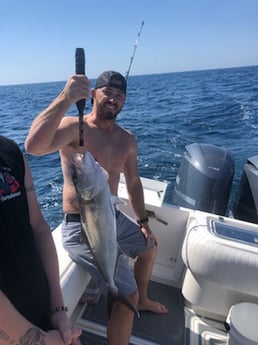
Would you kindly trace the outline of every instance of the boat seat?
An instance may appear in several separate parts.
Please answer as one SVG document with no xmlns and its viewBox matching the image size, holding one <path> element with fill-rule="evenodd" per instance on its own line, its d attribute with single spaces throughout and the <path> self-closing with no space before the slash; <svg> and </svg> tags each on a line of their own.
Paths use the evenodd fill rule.
<svg viewBox="0 0 258 345">
<path fill-rule="evenodd" d="M 257 303 L 258 295 L 257 282 L 258 260 L 258 250 L 257 243 L 258 239 L 257 224 L 248 223 L 230 218 L 213 215 L 199 211 L 194 211 L 189 219 L 187 227 L 187 233 L 182 248 L 182 258 L 187 268 L 182 288 L 182 293 L 188 303 L 194 311 L 201 315 L 218 319 L 225 319 L 232 305 L 244 302 Z"/>
<path fill-rule="evenodd" d="M 85 290 L 91 278 L 90 274 L 77 263 L 74 262 L 70 257 L 68 253 L 64 248 L 62 244 L 61 231 L 61 225 L 55 229 L 52 233 L 56 248 L 58 257 L 60 277 L 60 282 L 63 294 L 64 302 L 68 309 L 68 316 L 70 317 L 75 309 L 77 304 Z"/>
</svg>

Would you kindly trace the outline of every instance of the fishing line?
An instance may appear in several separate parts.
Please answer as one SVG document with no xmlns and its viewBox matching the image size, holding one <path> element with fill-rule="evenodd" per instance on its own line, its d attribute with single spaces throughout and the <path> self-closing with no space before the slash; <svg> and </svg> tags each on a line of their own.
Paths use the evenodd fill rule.
<svg viewBox="0 0 258 345">
<path fill-rule="evenodd" d="M 127 80 L 130 72 L 131 67 L 134 57 L 138 44 L 139 40 L 142 30 L 142 29 L 144 25 L 144 21 L 142 21 L 141 25 L 140 30 L 137 35 L 136 41 L 134 45 L 133 55 L 131 56 L 129 66 L 127 71 L 126 74 L 125 78 L 127 82 Z"/>
</svg>

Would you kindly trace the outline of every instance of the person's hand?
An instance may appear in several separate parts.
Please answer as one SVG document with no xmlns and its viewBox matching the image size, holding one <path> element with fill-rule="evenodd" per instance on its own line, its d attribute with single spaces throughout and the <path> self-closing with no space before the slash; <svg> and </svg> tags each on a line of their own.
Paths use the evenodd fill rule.
<svg viewBox="0 0 258 345">
<path fill-rule="evenodd" d="M 63 94 L 67 100 L 71 103 L 75 103 L 81 99 L 86 99 L 89 97 L 90 91 L 90 82 L 88 78 L 86 76 L 82 75 L 73 75 L 67 81 L 63 90 Z"/>
<path fill-rule="evenodd" d="M 79 338 L 82 333 L 82 330 L 77 327 L 72 327 L 71 331 L 72 341 L 70 344 L 71 345 L 81 345 L 80 339 Z"/>
<path fill-rule="evenodd" d="M 66 344 L 63 340 L 59 331 L 57 330 L 51 330 L 47 332 L 45 332 L 45 335 L 46 337 L 44 343 L 47 345 L 62 345 Z M 72 335 L 70 345 L 81 345 L 79 338 L 78 331 L 78 329 L 74 329 L 76 328 L 72 329 Z"/>
<path fill-rule="evenodd" d="M 79 345 L 80 343 L 79 338 L 82 332 L 79 328 L 72 326 L 72 324 L 65 311 L 60 311 L 53 313 L 51 316 L 51 323 L 53 327 L 59 331 L 63 341 L 65 345 Z"/>
<path fill-rule="evenodd" d="M 149 226 L 148 223 L 144 223 L 143 225 L 142 223 L 141 230 L 145 238 L 146 245 L 147 247 L 149 246 L 151 241 L 155 241 L 154 242 L 156 246 L 158 244 L 156 236 L 154 235 Z"/>
</svg>

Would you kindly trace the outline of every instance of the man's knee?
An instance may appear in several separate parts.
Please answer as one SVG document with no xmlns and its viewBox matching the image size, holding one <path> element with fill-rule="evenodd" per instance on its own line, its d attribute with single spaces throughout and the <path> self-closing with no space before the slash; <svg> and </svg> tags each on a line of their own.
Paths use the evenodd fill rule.
<svg viewBox="0 0 258 345">
<path fill-rule="evenodd" d="M 125 298 L 127 301 L 119 299 L 114 299 L 112 307 L 109 311 L 110 315 L 112 315 L 114 313 L 129 313 L 129 314 L 133 311 L 134 307 L 136 311 L 139 299 L 139 294 L 137 289 L 136 291 L 131 294 Z M 110 312 L 112 309 L 112 314 Z M 131 304 L 131 308 L 130 306 Z"/>
<path fill-rule="evenodd" d="M 137 289 L 135 292 L 128 296 L 128 298 L 132 304 L 132 305 L 136 307 L 138 304 L 139 297 L 139 293 Z"/>
<path fill-rule="evenodd" d="M 150 260 L 156 257 L 157 253 L 157 246 L 156 244 L 154 245 L 153 246 L 149 248 L 145 251 L 141 253 L 140 253 L 138 257 L 142 259 L 143 260 Z"/>
</svg>

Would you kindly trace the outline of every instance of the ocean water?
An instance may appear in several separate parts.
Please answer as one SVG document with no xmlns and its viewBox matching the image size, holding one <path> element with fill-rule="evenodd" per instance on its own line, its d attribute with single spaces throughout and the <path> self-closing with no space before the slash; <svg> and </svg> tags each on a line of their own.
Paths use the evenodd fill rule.
<svg viewBox="0 0 258 345">
<path fill-rule="evenodd" d="M 133 132 L 138 141 L 138 160 L 140 175 L 168 182 L 168 188 L 165 198 L 165 202 L 171 202 L 176 175 L 185 150 L 185 146 L 194 143 L 208 143 L 216 145 L 230 151 L 235 161 L 235 172 L 229 204 L 234 202 L 244 165 L 247 159 L 258 154 L 258 66 L 188 72 L 158 74 L 138 76 L 129 76 L 127 98 L 123 109 L 118 118 L 118 123 Z M 27 156 L 32 172 L 38 197 L 42 211 L 52 228 L 56 227 L 62 220 L 62 177 L 58 152 L 40 157 L 28 156 L 24 151 L 24 142 L 33 119 L 53 100 L 63 87 L 65 82 L 57 82 L 6 86 L 0 86 L 0 105 L 1 133 L 15 140 Z M 69 110 L 68 114 L 77 116 L 77 108 L 73 105 Z M 85 112 L 90 111 L 90 101 L 87 101 Z"/>
</svg>

